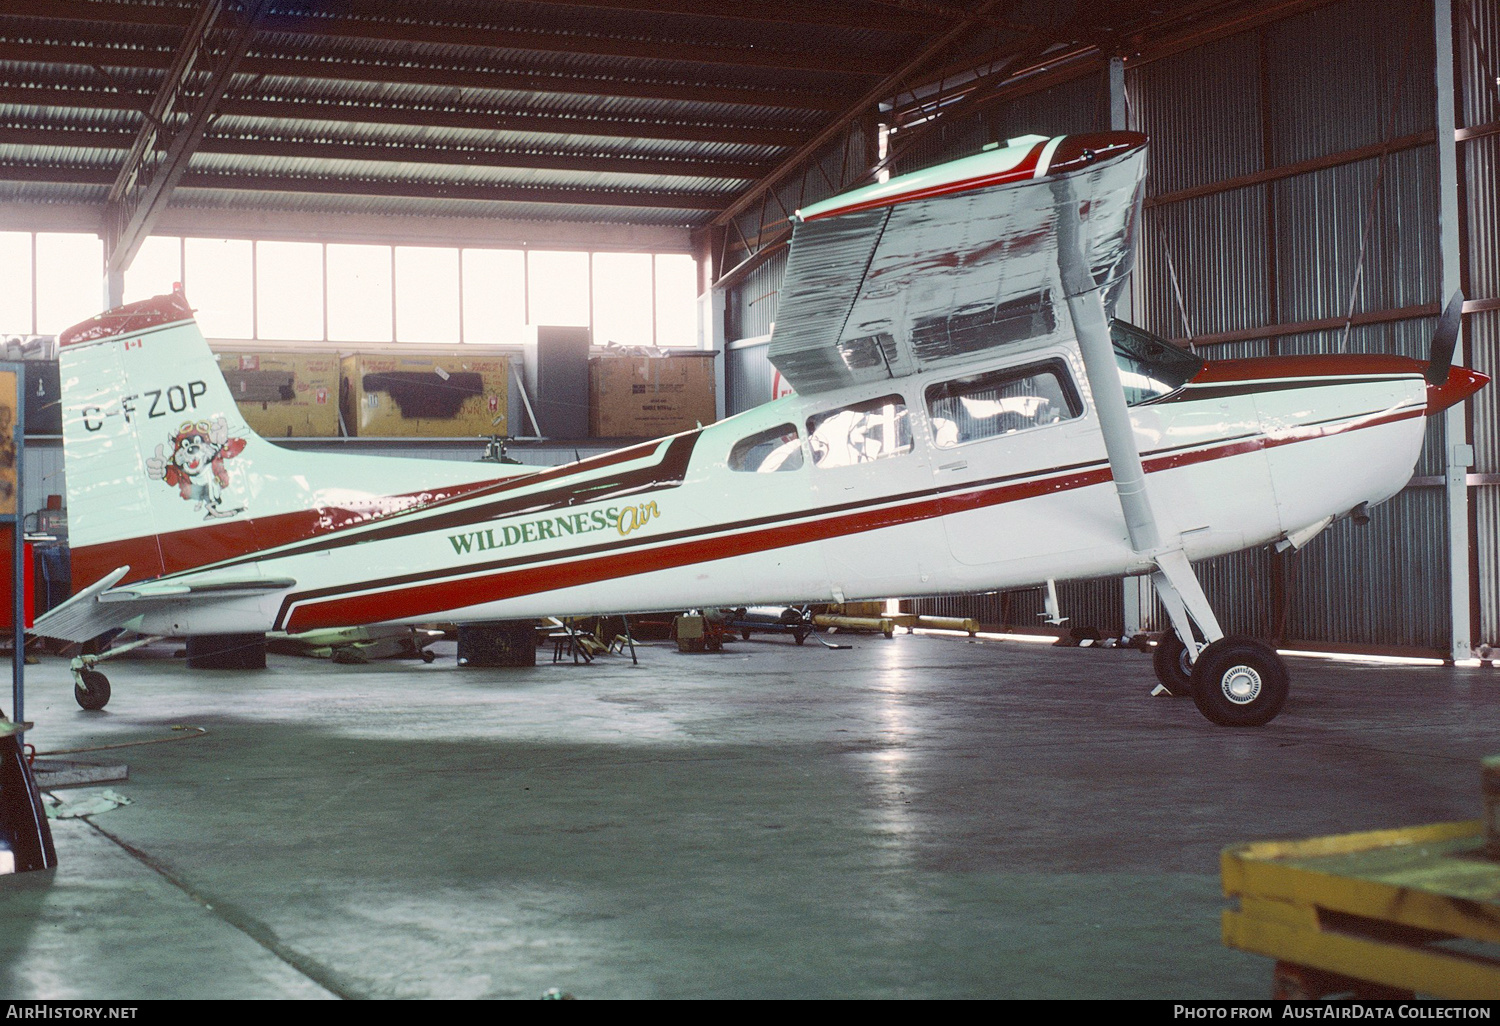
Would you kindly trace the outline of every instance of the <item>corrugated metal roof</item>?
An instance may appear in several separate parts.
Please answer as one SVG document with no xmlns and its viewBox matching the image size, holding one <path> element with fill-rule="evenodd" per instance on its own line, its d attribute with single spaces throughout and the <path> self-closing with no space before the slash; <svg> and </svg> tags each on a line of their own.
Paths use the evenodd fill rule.
<svg viewBox="0 0 1500 1026">
<path fill-rule="evenodd" d="M 438 0 L 420 5 L 358 0 L 333 5 L 276 0 L 248 44 L 173 202 L 205 207 L 495 216 L 676 225 L 701 223 L 823 126 L 874 80 L 952 24 L 951 16 L 905 11 L 871 0 L 841 0 L 800 9 L 753 0 L 715 13 L 678 4 Z M 186 32 L 200 8 L 194 0 L 38 0 L 0 12 L 0 181 L 8 198 L 41 202 L 98 202 L 136 135 L 179 47 L 194 47 Z M 233 30 L 240 4 L 232 0 L 181 106 L 186 108 Z M 481 198 L 485 188 L 546 190 L 547 202 Z M 318 191 L 312 182 L 351 185 L 349 195 Z M 203 175 L 226 175 L 234 187 L 217 187 Z"/>
<path fill-rule="evenodd" d="M 189 167 L 195 172 L 256 176 L 270 178 L 325 178 L 342 177 L 391 182 L 444 182 L 460 185 L 528 186 L 537 187 L 624 190 L 665 194 L 723 193 L 728 198 L 741 183 L 735 180 L 717 179 L 672 178 L 667 185 L 659 176 L 525 168 L 496 168 L 450 165 L 439 169 L 424 163 L 381 162 L 362 160 L 246 157 L 202 152 L 195 154 Z"/>
<path fill-rule="evenodd" d="M 929 70 L 995 58 L 1027 33 L 1056 32 L 1061 42 L 1098 28 L 1114 32 L 1202 7 L 1184 0 L 1163 0 L 1144 13 L 1127 3 L 1063 0 L 990 14 L 979 0 L 903 3 L 886 0 L 825 0 L 804 6 L 779 0 L 740 0 L 734 5 L 697 5 L 678 0 L 360 0 L 274 0 L 252 33 L 238 33 L 247 0 L 230 0 L 204 41 L 188 37 L 202 5 L 196 0 L 29 0 L 0 10 L 0 165 L 54 166 L 53 182 L 8 184 L 13 195 L 96 194 L 99 179 L 123 162 L 153 96 L 176 87 L 168 68 L 180 54 L 197 58 L 174 110 L 188 111 L 232 40 L 241 40 L 240 61 L 214 111 L 176 202 L 254 209 L 380 210 L 422 214 L 454 204 L 492 216 L 573 218 L 563 210 L 576 199 L 585 220 L 697 225 L 738 196 L 848 111 L 862 94 L 970 15 L 977 16 Z M 548 202 L 476 198 L 481 187 L 546 189 Z M 350 194 L 304 193 L 310 178 L 351 184 Z M 233 176 L 233 189 L 190 179 L 203 174 Z M 0 180 L 46 177 L 0 167 Z M 599 201 L 597 190 L 624 191 L 627 201 Z M 169 115 L 160 146 L 182 122 Z M 372 195 L 359 182 L 378 182 L 386 194 Z"/>
</svg>

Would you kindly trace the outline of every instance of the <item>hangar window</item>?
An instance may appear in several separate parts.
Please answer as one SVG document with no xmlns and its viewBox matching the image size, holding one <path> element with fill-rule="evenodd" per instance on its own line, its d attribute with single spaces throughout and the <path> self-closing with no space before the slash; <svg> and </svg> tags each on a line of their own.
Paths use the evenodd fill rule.
<svg viewBox="0 0 1500 1026">
<path fill-rule="evenodd" d="M 37 331 L 46 334 L 55 333 L 98 313 L 103 262 L 103 243 L 96 235 L 38 232 L 35 238 L 34 261 L 35 315 Z"/>
<path fill-rule="evenodd" d="M 327 334 L 329 338 L 344 341 L 392 341 L 392 264 L 390 247 L 377 245 L 327 244 L 325 261 L 327 278 Z"/>
<path fill-rule="evenodd" d="M 184 239 L 183 282 L 185 291 L 198 311 L 197 318 L 201 329 L 208 338 L 255 338 L 254 243 L 249 240 L 198 238 Z"/>
<path fill-rule="evenodd" d="M 839 467 L 871 462 L 911 451 L 913 444 L 907 408 L 901 395 L 890 395 L 815 415 L 806 421 L 814 465 L 822 467 Z"/>
<path fill-rule="evenodd" d="M 799 436 L 795 425 L 788 423 L 749 436 L 736 443 L 729 454 L 728 463 L 730 470 L 739 472 L 764 473 L 799 470 L 804 463 Z"/>
<path fill-rule="evenodd" d="M 0 334 L 31 335 L 35 330 L 33 302 L 33 235 L 25 232 L 0 232 L 0 280 L 7 282 L 7 287 L 0 290 Z"/>
<path fill-rule="evenodd" d="M 936 446 L 947 447 L 1074 419 L 1082 413 L 1082 405 L 1062 360 L 1052 360 L 1044 363 L 1004 369 L 952 380 L 928 388 L 926 398 Z"/>
<path fill-rule="evenodd" d="M 523 344 L 538 324 L 589 326 L 600 344 L 698 348 L 698 266 L 694 257 L 683 253 L 556 251 L 348 241 L 327 242 L 162 235 L 146 238 L 124 273 L 122 300 L 128 303 L 168 292 L 181 283 L 208 338 L 289 341 Z M 0 334 L 53 334 L 100 312 L 104 246 L 95 233 L 0 231 L 0 277 L 11 286 L 0 297 Z"/>
</svg>

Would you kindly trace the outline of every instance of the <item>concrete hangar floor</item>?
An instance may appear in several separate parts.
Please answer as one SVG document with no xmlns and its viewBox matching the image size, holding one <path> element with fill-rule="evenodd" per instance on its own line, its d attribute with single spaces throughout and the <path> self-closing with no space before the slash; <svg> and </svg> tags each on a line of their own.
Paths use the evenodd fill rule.
<svg viewBox="0 0 1500 1026">
<path fill-rule="evenodd" d="M 1221 946 L 1218 853 L 1225 844 L 1476 818 L 1480 757 L 1493 753 L 1500 716 L 1495 671 L 1292 660 L 1294 696 L 1274 724 L 1243 731 L 1212 727 L 1187 700 L 1147 697 L 1156 679 L 1142 653 L 900 635 L 861 637 L 839 652 L 781 636 L 730 644 L 722 654 L 684 655 L 663 644 L 644 646 L 639 668 L 623 657 L 514 670 L 457 669 L 449 645 L 434 665 L 399 660 L 354 667 L 272 655 L 269 671 L 197 672 L 169 657 L 112 663 L 115 698 L 103 713 L 78 710 L 63 659 L 28 668 L 29 739 L 42 751 L 165 737 L 180 723 L 207 728 L 203 737 L 72 758 L 128 760 L 127 807 L 53 824 L 60 865 L 51 880 L 0 887 L 0 995 L 6 998 L 317 997 L 538 997 L 553 987 L 580 997 L 1268 997 L 1272 962 Z"/>
</svg>

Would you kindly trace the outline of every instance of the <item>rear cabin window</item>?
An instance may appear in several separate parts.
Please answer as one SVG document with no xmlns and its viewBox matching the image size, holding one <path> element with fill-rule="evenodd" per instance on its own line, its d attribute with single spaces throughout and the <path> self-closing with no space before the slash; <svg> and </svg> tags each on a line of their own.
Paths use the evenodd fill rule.
<svg viewBox="0 0 1500 1026">
<path fill-rule="evenodd" d="M 1080 415 L 1082 406 L 1063 361 L 1053 360 L 1045 363 L 993 371 L 949 381 L 928 388 L 926 398 L 936 446 L 948 447 L 1070 420 Z"/>
<path fill-rule="evenodd" d="M 1204 361 L 1195 355 L 1127 322 L 1116 320 L 1111 324 L 1111 336 L 1122 385 L 1128 405 L 1141 404 L 1174 392 L 1197 374 L 1204 367 Z"/>
<path fill-rule="evenodd" d="M 815 467 L 838 467 L 867 463 L 911 451 L 913 443 L 907 408 L 901 395 L 891 395 L 814 415 L 808 419 L 809 446 Z"/>
<path fill-rule="evenodd" d="M 729 469 L 736 472 L 755 473 L 768 473 L 799 470 L 804 464 L 800 438 L 794 424 L 787 423 L 744 438 L 735 444 L 731 450 L 728 461 Z"/>
</svg>

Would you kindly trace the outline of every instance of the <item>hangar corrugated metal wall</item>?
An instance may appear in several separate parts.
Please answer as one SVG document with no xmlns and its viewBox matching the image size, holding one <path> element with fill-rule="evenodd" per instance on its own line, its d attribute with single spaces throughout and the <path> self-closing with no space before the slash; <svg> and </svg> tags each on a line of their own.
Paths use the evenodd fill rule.
<svg viewBox="0 0 1500 1026">
<path fill-rule="evenodd" d="M 1132 320 L 1173 339 L 1193 338 L 1208 359 L 1320 352 L 1388 352 L 1426 358 L 1441 296 L 1432 4 L 1344 0 L 1149 62 L 1125 65 L 1128 124 L 1152 138 L 1151 165 Z M 1251 551 L 1205 562 L 1199 572 L 1226 630 L 1312 643 L 1446 651 L 1451 634 L 1442 428 L 1433 422 L 1413 483 L 1360 527 L 1342 520 L 1298 554 Z M 1465 320 L 1469 363 L 1494 375 L 1500 368 L 1500 101 L 1500 2 L 1455 0 L 1461 184 L 1467 243 L 1466 294 L 1482 306 Z M 941 122 L 899 153 L 898 173 L 973 153 L 987 142 L 1029 132 L 1050 135 L 1109 127 L 1108 78 L 1097 61 L 1072 79 Z M 1471 483 L 1476 605 L 1475 641 L 1500 642 L 1500 388 L 1491 386 L 1474 406 L 1477 461 Z M 1039 592 L 918 600 L 920 610 L 1020 625 L 1037 622 Z M 1060 584 L 1060 598 L 1071 623 L 1117 632 L 1125 623 L 1120 581 Z M 765 331 L 775 314 L 770 295 L 782 265 L 737 288 L 741 326 Z M 1359 321 L 1346 334 L 1341 322 L 1351 311 Z"/>
</svg>

